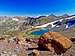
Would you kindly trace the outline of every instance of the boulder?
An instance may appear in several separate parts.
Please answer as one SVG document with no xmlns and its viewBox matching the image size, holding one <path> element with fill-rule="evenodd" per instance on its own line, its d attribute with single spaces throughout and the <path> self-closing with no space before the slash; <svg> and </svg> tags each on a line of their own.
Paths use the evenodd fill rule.
<svg viewBox="0 0 75 56">
<path fill-rule="evenodd" d="M 70 38 L 71 41 L 74 42 L 75 42 L 75 37 Z"/>
<path fill-rule="evenodd" d="M 34 49 L 32 53 L 33 55 L 34 56 L 40 56 L 40 52 L 39 51 Z"/>
<path fill-rule="evenodd" d="M 60 43 L 58 44 L 62 45 L 62 47 L 66 49 L 70 48 L 72 44 L 71 40 L 68 39 L 68 37 L 66 37 L 57 32 L 49 32 L 49 33 L 54 41 Z"/>
<path fill-rule="evenodd" d="M 39 38 L 38 46 L 41 47 L 43 47 L 49 50 L 54 50 L 51 48 L 55 48 L 53 49 L 58 52 L 59 50 L 59 52 L 63 52 L 67 50 L 67 49 L 71 47 L 72 43 L 71 40 L 68 39 L 68 37 L 66 37 L 57 32 L 48 32 L 44 34 Z"/>
</svg>

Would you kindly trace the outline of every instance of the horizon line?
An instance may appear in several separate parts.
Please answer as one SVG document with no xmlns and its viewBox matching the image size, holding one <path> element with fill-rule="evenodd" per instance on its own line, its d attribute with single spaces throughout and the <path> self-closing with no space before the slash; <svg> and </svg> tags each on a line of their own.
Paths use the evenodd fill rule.
<svg viewBox="0 0 75 56">
<path fill-rule="evenodd" d="M 41 16 L 48 16 L 52 14 L 56 16 L 61 16 L 65 14 L 70 15 L 75 15 L 75 13 L 60 13 L 62 14 L 55 13 L 52 13 L 48 14 L 42 14 L 32 15 L 28 14 L 30 15 L 26 14 L 28 15 L 24 14 L 19 15 L 21 14 L 13 14 L 15 15 L 11 14 L 13 15 L 9 14 L 5 15 L 4 13 L 4 15 L 0 14 L 0 16 L 29 16 L 33 17 L 34 15 L 34 17 Z"/>
</svg>

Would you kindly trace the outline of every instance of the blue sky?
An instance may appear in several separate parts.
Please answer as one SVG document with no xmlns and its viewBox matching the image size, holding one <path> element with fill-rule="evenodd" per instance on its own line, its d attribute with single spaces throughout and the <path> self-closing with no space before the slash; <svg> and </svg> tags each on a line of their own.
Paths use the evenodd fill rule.
<svg viewBox="0 0 75 56">
<path fill-rule="evenodd" d="M 0 15 L 13 15 L 11 16 L 18 15 L 24 15 L 22 16 L 27 15 L 35 16 L 40 15 L 45 15 L 52 14 L 52 13 L 57 15 L 61 15 L 66 13 L 71 14 L 75 14 L 75 0 L 0 0 Z"/>
</svg>

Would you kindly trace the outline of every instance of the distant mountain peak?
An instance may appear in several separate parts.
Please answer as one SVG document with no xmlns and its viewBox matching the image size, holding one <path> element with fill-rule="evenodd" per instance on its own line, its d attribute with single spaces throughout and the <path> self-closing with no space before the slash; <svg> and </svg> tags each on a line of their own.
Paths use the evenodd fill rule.
<svg viewBox="0 0 75 56">
<path fill-rule="evenodd" d="M 68 14 L 64 14 L 64 15 L 61 16 L 63 17 L 69 17 L 69 15 Z"/>
<path fill-rule="evenodd" d="M 48 15 L 50 16 L 57 17 L 53 14 Z"/>
</svg>

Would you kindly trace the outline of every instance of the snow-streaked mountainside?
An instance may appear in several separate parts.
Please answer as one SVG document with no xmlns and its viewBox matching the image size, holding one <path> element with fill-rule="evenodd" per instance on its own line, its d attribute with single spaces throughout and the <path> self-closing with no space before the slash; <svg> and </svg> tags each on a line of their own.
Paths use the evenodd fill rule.
<svg viewBox="0 0 75 56">
<path fill-rule="evenodd" d="M 37 28 L 50 27 L 48 28 L 60 27 L 64 26 L 65 28 L 69 28 L 75 25 L 75 15 L 67 16 L 69 15 L 57 16 L 56 16 L 52 14 L 48 16 L 43 16 L 33 17 L 21 16 L 23 17 L 19 16 L 12 16 L 14 17 L 2 16 L 0 18 L 0 27 L 1 31 L 2 29 L 6 30 L 9 29 L 13 28 L 11 29 L 16 29 L 16 28 L 20 30 L 23 30 L 28 29 L 28 28 L 33 26 L 33 27 Z M 51 26 L 51 27 L 48 26 L 52 25 Z"/>
</svg>

